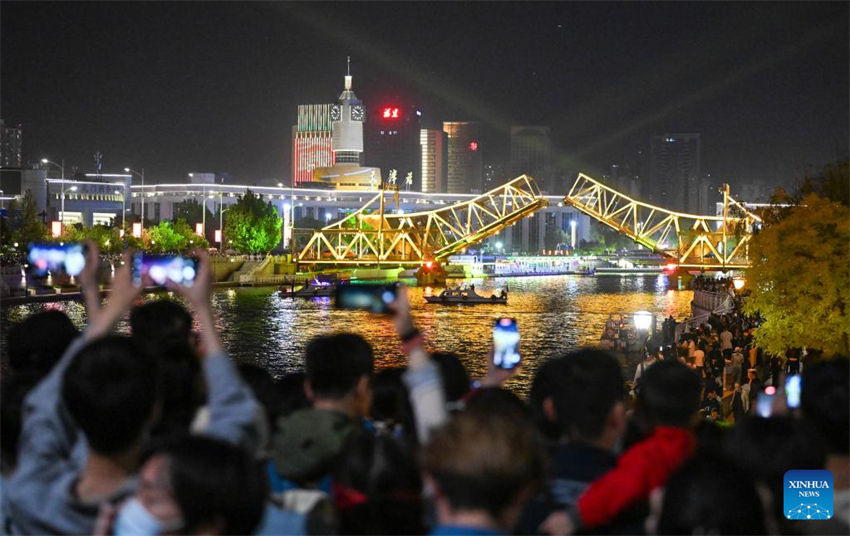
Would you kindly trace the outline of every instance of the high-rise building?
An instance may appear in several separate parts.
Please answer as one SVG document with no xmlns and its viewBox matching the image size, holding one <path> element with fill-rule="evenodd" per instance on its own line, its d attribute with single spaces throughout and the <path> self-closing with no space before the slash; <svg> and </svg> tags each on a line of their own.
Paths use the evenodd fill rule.
<svg viewBox="0 0 850 536">
<path fill-rule="evenodd" d="M 22 144 L 22 130 L 20 126 L 14 127 L 7 127 L 2 119 L 0 119 L 0 168 L 22 168 L 22 154 L 21 150 Z"/>
<path fill-rule="evenodd" d="M 314 104 L 312 105 L 298 105 L 298 123 L 292 127 L 292 177 L 293 185 L 298 186 L 313 181 L 313 169 L 320 167 L 331 167 L 334 163 L 334 154 L 332 149 L 331 104 Z"/>
<path fill-rule="evenodd" d="M 448 162 L 447 193 L 461 193 L 480 192 L 482 187 L 482 163 L 481 148 L 479 138 L 480 129 L 478 122 L 443 122 L 443 131 L 447 133 L 448 143 Z"/>
<path fill-rule="evenodd" d="M 403 182 L 408 173 L 413 173 L 411 189 L 420 190 L 422 186 L 420 155 L 420 123 L 421 113 L 416 107 L 400 104 L 401 100 L 397 98 L 368 108 L 367 113 L 365 149 L 364 159 L 367 165 L 380 168 L 385 176 L 394 168 L 397 172 L 400 187 L 404 187 Z"/>
<path fill-rule="evenodd" d="M 699 208 L 699 191 L 701 179 L 701 142 L 699 133 L 667 133 L 652 137 L 650 151 L 650 174 L 649 197 L 651 202 L 667 209 L 688 212 L 697 212 Z"/>
<path fill-rule="evenodd" d="M 420 129 L 421 166 L 421 191 L 427 193 L 441 193 L 446 192 L 448 168 L 448 152 L 447 135 L 444 131 L 436 130 Z"/>
<path fill-rule="evenodd" d="M 338 102 L 330 107 L 333 142 L 333 149 L 335 162 L 341 164 L 350 164 L 360 166 L 363 149 L 363 124 L 366 118 L 365 108 L 352 89 L 352 79 L 350 67 L 344 79 L 344 89 L 339 97 Z"/>
<path fill-rule="evenodd" d="M 545 126 L 512 126 L 510 132 L 510 168 L 512 175 L 517 176 L 525 174 L 534 178 L 540 188 L 548 191 L 552 188 L 550 128 Z"/>
</svg>

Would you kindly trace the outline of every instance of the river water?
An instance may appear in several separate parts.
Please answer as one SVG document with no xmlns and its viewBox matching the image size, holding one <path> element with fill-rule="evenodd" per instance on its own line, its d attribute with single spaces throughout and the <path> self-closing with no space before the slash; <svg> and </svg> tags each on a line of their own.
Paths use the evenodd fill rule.
<svg viewBox="0 0 850 536">
<path fill-rule="evenodd" d="M 458 353 L 473 377 L 485 372 L 493 321 L 498 316 L 516 317 L 521 337 L 520 350 L 524 360 L 522 371 L 507 385 L 520 394 L 527 394 L 535 370 L 546 358 L 598 342 L 608 315 L 646 310 L 664 316 L 672 315 L 679 320 L 689 316 L 692 291 L 679 291 L 664 275 L 592 276 L 544 276 L 471 280 L 480 294 L 487 296 L 494 290 L 509 285 L 508 305 L 485 304 L 472 306 L 427 304 L 423 298 L 425 292 L 438 293 L 440 289 L 413 288 L 409 291 L 414 319 L 432 349 Z M 377 368 L 405 365 L 390 319 L 362 311 L 336 310 L 329 299 L 282 298 L 271 288 L 216 289 L 212 299 L 221 336 L 226 349 L 236 361 L 258 363 L 277 377 L 303 367 L 303 349 L 311 338 L 320 334 L 346 331 L 360 334 L 374 346 Z M 3 309 L 1 316 L 3 340 L 9 324 L 45 307 L 64 310 L 79 327 L 85 323 L 85 309 L 76 301 L 15 306 Z M 621 357 L 625 373 L 630 375 L 629 364 Z M 150 294 L 144 299 L 158 299 L 167 295 Z M 127 332 L 127 323 L 122 321 L 118 330 Z"/>
</svg>

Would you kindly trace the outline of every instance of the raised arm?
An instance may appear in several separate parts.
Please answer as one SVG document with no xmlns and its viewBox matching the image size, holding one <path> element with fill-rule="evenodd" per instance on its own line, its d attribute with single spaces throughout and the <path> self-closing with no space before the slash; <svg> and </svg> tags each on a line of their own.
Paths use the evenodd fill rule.
<svg viewBox="0 0 850 536">
<path fill-rule="evenodd" d="M 424 347 L 424 336 L 413 326 L 407 289 L 403 284 L 399 289 L 397 298 L 392 307 L 395 314 L 393 320 L 402 345 L 402 351 L 408 356 L 408 369 L 405 373 L 403 379 L 409 390 L 411 403 L 415 419 L 418 438 L 421 444 L 427 441 L 430 430 L 443 424 L 447 418 L 444 392 L 438 366 L 430 358 Z"/>
<path fill-rule="evenodd" d="M 261 410 L 250 389 L 241 378 L 222 348 L 216 328 L 210 298 L 212 280 L 208 253 L 198 249 L 195 253 L 199 260 L 197 277 L 191 286 L 180 285 L 169 282 L 168 287 L 186 298 L 192 309 L 200 328 L 201 346 L 204 352 L 201 357 L 208 393 L 209 423 L 202 433 L 256 450 L 259 442 L 259 421 L 262 417 Z"/>
</svg>

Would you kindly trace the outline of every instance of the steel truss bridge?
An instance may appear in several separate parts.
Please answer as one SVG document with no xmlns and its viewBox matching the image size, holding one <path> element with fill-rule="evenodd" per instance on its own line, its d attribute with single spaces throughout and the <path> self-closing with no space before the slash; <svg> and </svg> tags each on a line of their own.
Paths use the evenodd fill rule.
<svg viewBox="0 0 850 536">
<path fill-rule="evenodd" d="M 375 196 L 357 211 L 334 223 L 314 231 L 297 258 L 299 265 L 398 265 L 418 266 L 430 261 L 440 261 L 477 243 L 548 205 L 531 176 L 523 175 L 468 201 L 429 211 L 398 214 L 398 189 L 383 186 Z M 731 197 L 727 184 L 723 189 L 723 216 L 705 216 L 675 212 L 637 201 L 581 173 L 563 201 L 683 268 L 714 269 L 743 269 L 749 266 L 748 245 L 753 228 L 761 224 L 761 219 Z M 387 207 L 395 203 L 396 211 L 387 213 Z"/>
<path fill-rule="evenodd" d="M 429 211 L 400 214 L 385 211 L 393 202 L 398 210 L 398 188 L 381 189 L 366 205 L 341 220 L 315 231 L 297 258 L 298 264 L 329 265 L 345 264 L 382 265 L 406 265 L 417 266 L 429 261 L 440 261 L 481 241 L 540 209 L 548 205 L 531 177 L 524 175 L 468 201 Z M 389 193 L 390 204 L 386 199 Z"/>
<path fill-rule="evenodd" d="M 581 172 L 563 202 L 572 206 L 625 235 L 654 252 L 659 253 L 680 267 L 689 268 L 730 270 L 749 268 L 748 247 L 753 229 L 761 225 L 762 220 L 729 195 L 729 186 L 725 184 L 721 190 L 723 197 L 723 216 L 703 216 L 671 211 L 635 200 L 607 186 Z"/>
</svg>

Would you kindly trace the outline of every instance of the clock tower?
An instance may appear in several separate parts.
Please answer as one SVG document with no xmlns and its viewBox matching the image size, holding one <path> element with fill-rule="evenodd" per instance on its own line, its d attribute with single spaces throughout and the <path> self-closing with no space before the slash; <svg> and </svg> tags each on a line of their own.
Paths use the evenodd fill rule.
<svg viewBox="0 0 850 536">
<path fill-rule="evenodd" d="M 347 73 L 343 92 L 339 95 L 338 104 L 331 105 L 330 114 L 332 129 L 333 149 L 336 164 L 351 164 L 359 167 L 363 148 L 363 124 L 365 120 L 365 108 L 352 89 L 352 77 L 350 73 L 350 56 L 347 61 Z"/>
</svg>

